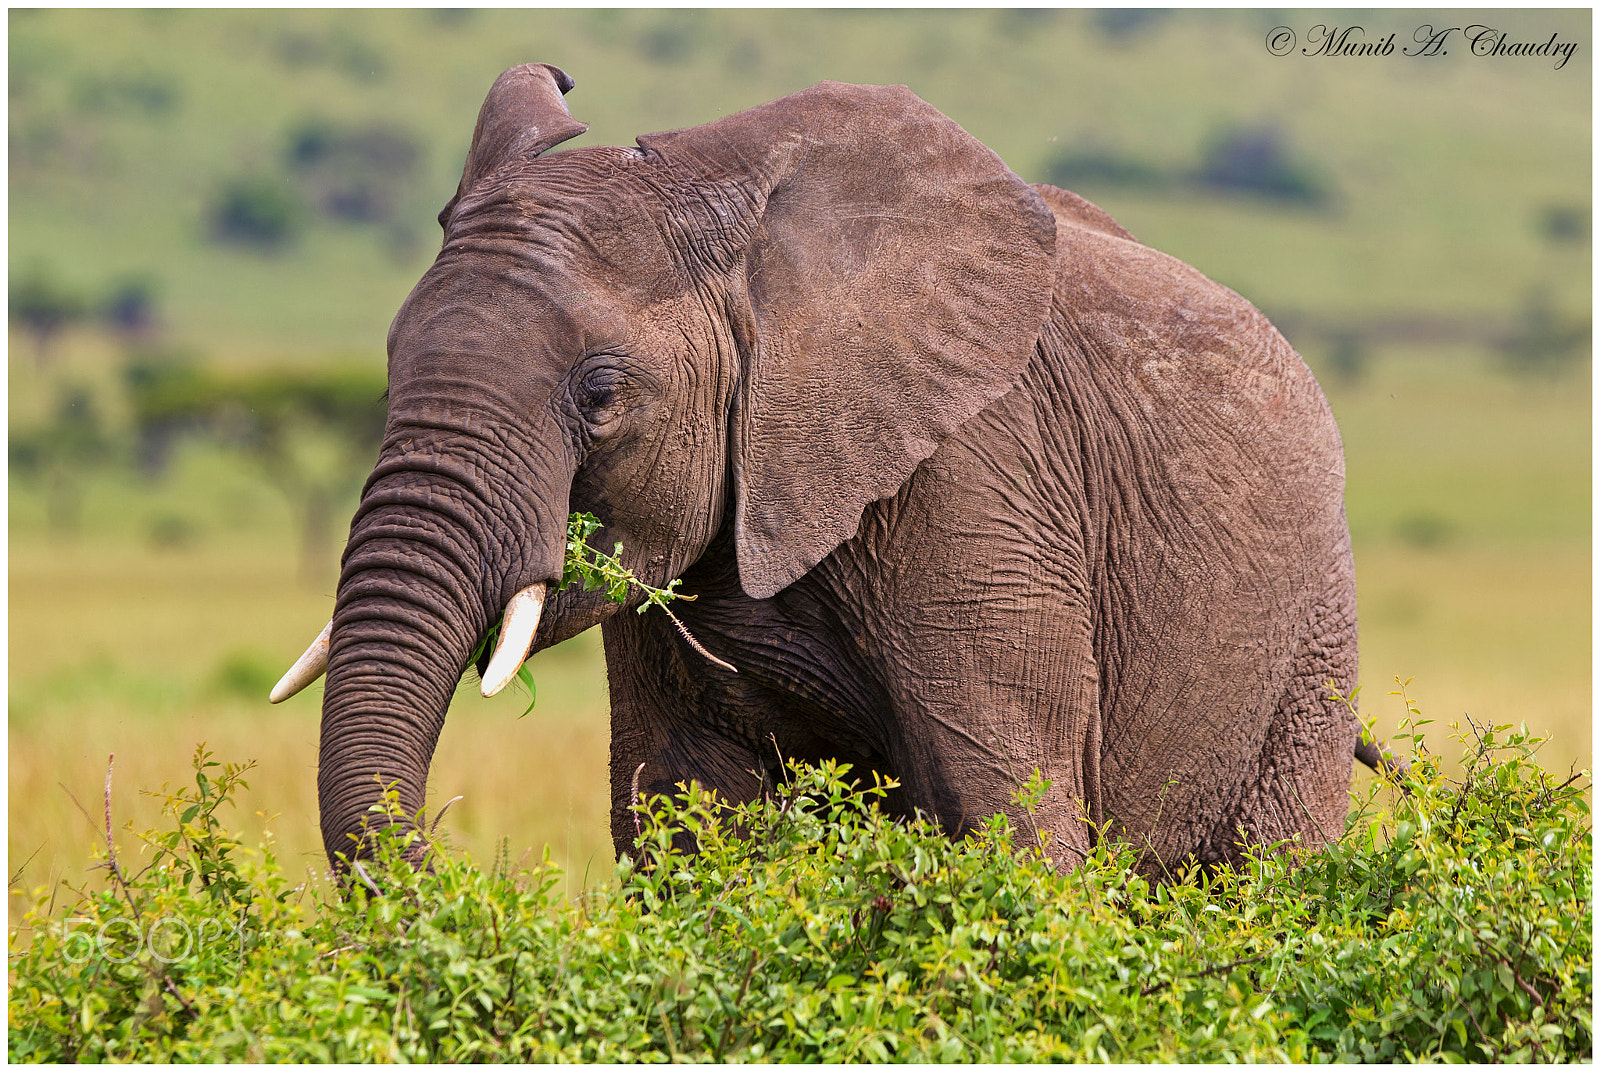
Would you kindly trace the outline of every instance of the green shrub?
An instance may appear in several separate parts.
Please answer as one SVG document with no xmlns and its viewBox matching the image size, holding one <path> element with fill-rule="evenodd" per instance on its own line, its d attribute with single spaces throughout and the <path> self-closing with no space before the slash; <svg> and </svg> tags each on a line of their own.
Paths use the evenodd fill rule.
<svg viewBox="0 0 1600 1072">
<path fill-rule="evenodd" d="M 801 767 L 765 801 L 730 810 L 697 789 L 640 807 L 637 851 L 617 865 L 614 885 L 563 904 L 552 868 L 475 867 L 434 845 L 430 873 L 402 863 L 406 841 L 429 836 L 391 826 L 377 858 L 352 871 L 346 901 L 285 879 L 267 845 L 247 852 L 216 815 L 246 771 L 196 755 L 196 787 L 165 795 L 175 829 L 143 836 L 150 863 L 135 875 L 110 860 L 106 886 L 51 912 L 45 890 L 12 941 L 9 1052 L 11 1060 L 808 1060 L 1573 1060 L 1591 1056 L 1591 859 L 1588 808 L 1577 777 L 1555 786 L 1531 760 L 1532 739 L 1499 727 L 1469 733 L 1462 780 L 1449 780 L 1419 742 L 1405 789 L 1375 789 L 1353 814 L 1346 837 L 1325 851 L 1253 855 L 1241 871 L 1189 872 L 1157 886 L 1138 876 L 1131 847 L 1105 841 L 1070 875 L 999 816 L 958 844 L 927 823 L 894 823 L 876 808 L 883 786 L 857 784 L 838 766 Z M 1037 777 L 1018 798 L 1030 806 L 1044 791 Z"/>
</svg>

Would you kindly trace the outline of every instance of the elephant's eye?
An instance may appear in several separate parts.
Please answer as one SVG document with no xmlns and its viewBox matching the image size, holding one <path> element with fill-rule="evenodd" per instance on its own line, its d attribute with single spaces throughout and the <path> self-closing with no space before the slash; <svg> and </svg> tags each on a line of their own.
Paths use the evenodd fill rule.
<svg viewBox="0 0 1600 1072">
<path fill-rule="evenodd" d="M 617 369 L 595 369 L 585 375 L 577 385 L 574 396 L 579 408 L 592 423 L 604 423 L 614 416 L 609 410 L 617 400 L 618 393 L 623 383 L 623 376 Z"/>
</svg>

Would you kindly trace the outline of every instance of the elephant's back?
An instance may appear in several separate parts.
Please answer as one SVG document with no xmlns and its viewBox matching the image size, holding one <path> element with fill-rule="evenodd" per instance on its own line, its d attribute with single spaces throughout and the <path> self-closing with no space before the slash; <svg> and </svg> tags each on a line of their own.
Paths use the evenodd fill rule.
<svg viewBox="0 0 1600 1072">
<path fill-rule="evenodd" d="M 1343 527 L 1344 461 L 1339 433 L 1327 400 L 1304 362 L 1272 324 L 1245 299 L 1175 258 L 1114 234 L 1064 223 L 1059 225 L 1055 303 L 1039 355 L 1076 401 L 1086 425 L 1082 441 L 1109 478 L 1134 491 L 1154 521 L 1180 522 L 1200 544 L 1210 535 L 1226 546 L 1256 535 L 1324 533 L 1331 540 Z"/>
<path fill-rule="evenodd" d="M 1354 608 L 1349 539 L 1343 511 L 1344 465 L 1339 435 L 1326 399 L 1305 364 L 1265 317 L 1241 297 L 1179 261 L 1127 239 L 1082 227 L 1060 225 L 1055 306 L 1039 348 L 1039 371 L 1070 404 L 1070 448 L 1081 458 L 1096 591 L 1095 648 L 1101 671 L 1101 784 L 1106 813 L 1130 831 L 1160 829 L 1161 847 L 1180 853 L 1209 843 L 1219 816 L 1231 814 L 1260 761 L 1266 736 L 1308 643 L 1354 644 L 1353 610 L 1338 637 L 1318 637 L 1329 608 Z"/>
</svg>

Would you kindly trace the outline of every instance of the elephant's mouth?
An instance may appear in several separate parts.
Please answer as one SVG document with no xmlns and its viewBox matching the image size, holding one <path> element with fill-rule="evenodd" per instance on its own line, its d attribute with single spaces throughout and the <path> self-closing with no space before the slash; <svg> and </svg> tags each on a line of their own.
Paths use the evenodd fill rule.
<svg viewBox="0 0 1600 1072">
<path fill-rule="evenodd" d="M 598 624 L 618 608 L 616 603 L 576 588 L 561 592 L 545 581 L 520 589 L 507 604 L 494 647 L 486 665 L 481 663 L 481 695 L 491 698 L 504 689 L 533 650 L 554 646 Z M 273 688 L 268 699 L 275 704 L 291 698 L 323 676 L 328 666 L 332 620 Z M 545 614 L 547 608 L 558 612 Z"/>
<path fill-rule="evenodd" d="M 539 627 L 549 585 L 541 582 L 519 590 L 508 602 L 500 625 L 495 648 L 482 677 L 480 691 L 485 698 L 495 696 L 509 683 L 530 653 Z"/>
<path fill-rule="evenodd" d="M 546 582 L 540 582 L 518 591 L 507 604 L 492 654 L 482 676 L 480 691 L 485 698 L 495 696 L 508 684 L 530 653 L 540 626 L 549 586 Z M 323 676 L 328 666 L 332 624 L 331 619 L 304 653 L 274 687 L 269 696 L 270 702 L 277 704 L 292 697 Z"/>
</svg>

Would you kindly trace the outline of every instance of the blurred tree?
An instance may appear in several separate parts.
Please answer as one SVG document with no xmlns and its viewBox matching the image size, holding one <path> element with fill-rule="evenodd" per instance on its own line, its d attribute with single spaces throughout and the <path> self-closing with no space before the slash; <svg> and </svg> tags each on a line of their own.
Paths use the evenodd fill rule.
<svg viewBox="0 0 1600 1072">
<path fill-rule="evenodd" d="M 323 119 L 308 119 L 290 133 L 286 160 L 312 203 L 331 218 L 360 223 L 393 222 L 415 182 L 424 152 L 414 136 L 394 124 L 373 123 L 346 128 Z"/>
<path fill-rule="evenodd" d="M 203 434 L 242 452 L 289 501 L 301 528 L 300 576 L 308 584 L 327 583 L 334 510 L 340 499 L 353 493 L 372 465 L 385 423 L 384 373 L 367 362 L 337 363 L 314 369 L 276 369 L 226 373 L 181 360 L 156 357 L 131 362 L 128 372 L 130 397 L 147 467 L 159 472 L 175 440 L 185 434 Z"/>
<path fill-rule="evenodd" d="M 102 317 L 107 326 L 128 342 L 135 342 L 152 334 L 158 325 L 156 309 L 157 283 L 149 274 L 139 274 L 125 277 L 116 282 L 102 307 Z"/>
<path fill-rule="evenodd" d="M 1160 190 L 1172 184 L 1172 177 L 1157 166 L 1096 142 L 1087 141 L 1059 150 L 1045 165 L 1045 182 L 1066 188 L 1146 190 Z"/>
<path fill-rule="evenodd" d="M 1009 41 L 1023 41 L 1049 30 L 1052 24 L 1058 20 L 1060 12 L 1054 9 L 1038 8 L 1003 8 L 994 11 L 994 25 L 1000 36 Z"/>
<path fill-rule="evenodd" d="M 274 50 L 283 65 L 293 70 L 315 67 L 326 67 L 357 83 L 371 83 L 381 81 L 388 75 L 388 64 L 381 51 L 363 39 L 351 25 L 312 30 L 305 27 L 289 29 L 279 35 Z"/>
<path fill-rule="evenodd" d="M 1450 542 L 1456 534 L 1456 526 L 1449 520 L 1434 513 L 1424 511 L 1405 515 L 1394 522 L 1393 531 L 1398 540 L 1408 546 L 1421 550 L 1427 550 L 1441 547 Z"/>
<path fill-rule="evenodd" d="M 1539 215 L 1539 229 L 1541 236 L 1551 243 L 1561 245 L 1583 245 L 1591 239 L 1591 214 L 1588 206 L 1564 205 L 1546 205 Z"/>
<path fill-rule="evenodd" d="M 119 71 L 105 71 L 97 68 L 78 77 L 73 88 L 73 102 L 79 110 L 91 112 L 123 112 L 153 116 L 173 111 L 182 100 L 181 90 L 173 73 L 141 68 Z"/>
<path fill-rule="evenodd" d="M 1580 361 L 1589 347 L 1592 321 L 1588 318 L 1565 317 L 1555 308 L 1549 289 L 1541 286 L 1529 291 L 1515 325 L 1499 346 L 1501 356 L 1509 371 L 1520 375 L 1556 377 Z"/>
<path fill-rule="evenodd" d="M 1117 45 L 1126 45 L 1156 30 L 1173 14 L 1172 10 L 1153 8 L 1112 8 L 1095 11 L 1092 22 L 1106 39 Z"/>
<path fill-rule="evenodd" d="M 36 264 L 11 283 L 9 298 L 10 318 L 31 333 L 34 339 L 36 364 L 41 368 L 48 362 L 53 341 L 62 329 L 85 316 L 89 304 L 82 295 L 66 286 L 45 266 Z"/>
<path fill-rule="evenodd" d="M 1310 166 L 1293 158 L 1285 134 L 1276 125 L 1227 127 L 1214 133 L 1203 151 L 1201 165 L 1195 177 L 1198 184 L 1220 192 L 1249 194 L 1313 206 L 1325 205 L 1331 198 L 1331 188 Z"/>
<path fill-rule="evenodd" d="M 226 183 L 214 199 L 209 215 L 212 236 L 219 241 L 234 243 L 269 252 L 276 251 L 290 244 L 297 238 L 303 224 L 303 204 L 293 188 L 276 176 L 258 175 L 238 178 Z"/>
<path fill-rule="evenodd" d="M 1338 330 L 1331 333 L 1328 339 L 1328 363 L 1331 374 L 1342 386 L 1353 387 L 1365 378 L 1370 362 L 1370 348 L 1360 333 L 1354 330 Z"/>
<path fill-rule="evenodd" d="M 635 40 L 635 50 L 641 58 L 651 63 L 663 65 L 683 64 L 693 58 L 707 34 L 708 22 L 704 12 L 688 9 L 669 9 L 647 16 Z"/>
<path fill-rule="evenodd" d="M 8 455 L 11 473 L 40 487 L 45 496 L 47 523 L 52 534 L 69 539 L 80 531 L 84 488 L 88 477 L 112 458 L 114 452 L 92 395 L 86 387 L 75 385 L 63 387 L 51 422 L 35 430 L 10 433 Z"/>
</svg>

